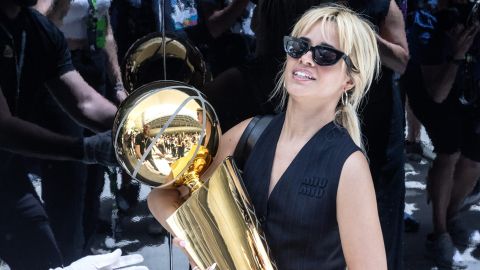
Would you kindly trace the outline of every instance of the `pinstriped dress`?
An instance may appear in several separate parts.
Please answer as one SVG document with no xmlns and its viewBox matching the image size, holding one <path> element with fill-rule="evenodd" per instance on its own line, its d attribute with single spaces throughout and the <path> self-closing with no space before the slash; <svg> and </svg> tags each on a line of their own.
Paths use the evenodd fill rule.
<svg viewBox="0 0 480 270">
<path fill-rule="evenodd" d="M 299 270 L 314 270 L 345 269 L 346 265 L 341 246 L 338 224 L 336 218 L 336 197 L 340 174 L 344 163 L 351 154 L 360 150 L 355 144 L 345 129 L 331 122 L 322 127 L 303 147 L 286 170 L 268 197 L 268 192 L 274 155 L 285 117 L 283 113 L 274 118 L 259 139 L 246 162 L 243 177 L 244 182 L 253 204 L 257 215 L 265 232 L 272 256 L 280 270 L 292 269 Z"/>
</svg>

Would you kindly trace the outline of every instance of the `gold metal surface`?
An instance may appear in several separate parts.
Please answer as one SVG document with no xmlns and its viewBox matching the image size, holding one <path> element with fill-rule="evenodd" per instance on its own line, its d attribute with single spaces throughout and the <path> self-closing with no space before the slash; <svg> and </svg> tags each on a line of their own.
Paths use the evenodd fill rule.
<svg viewBox="0 0 480 270">
<path fill-rule="evenodd" d="M 202 58 L 195 56 L 197 52 L 194 47 L 167 36 L 166 54 L 168 70 L 167 78 L 183 81 L 155 81 L 163 78 L 162 61 L 162 38 L 157 34 L 138 41 L 129 51 L 125 60 L 124 81 L 129 95 L 122 103 L 115 118 L 112 130 L 114 147 L 119 164 L 132 177 L 146 184 L 166 188 L 175 188 L 182 185 L 188 187 L 191 196 L 182 205 L 167 221 L 177 236 L 188 241 L 187 252 L 201 269 L 205 269 L 214 263 L 218 263 L 216 269 L 239 269 L 268 270 L 276 268 L 268 256 L 267 246 L 251 204 L 232 159 L 228 158 L 217 168 L 210 179 L 204 183 L 199 179 L 209 166 L 217 151 L 220 134 L 218 119 L 213 109 L 200 92 L 187 84 L 201 88 L 208 77 Z"/>
<path fill-rule="evenodd" d="M 181 82 L 169 81 L 157 81 L 143 86 L 128 96 L 123 102 L 116 115 L 112 132 L 114 136 L 114 146 L 119 163 L 130 176 L 142 182 L 153 186 L 183 184 L 184 179 L 189 179 L 186 184 L 192 187 L 198 187 L 201 183 L 194 183 L 205 170 L 216 153 L 220 132 L 217 118 L 212 108 L 199 91 Z"/>
<path fill-rule="evenodd" d="M 236 168 L 231 158 L 227 158 L 215 171 L 209 180 L 204 183 L 197 191 L 193 193 L 167 221 L 176 236 L 187 241 L 186 249 L 193 261 L 202 269 L 206 269 L 214 263 L 218 264 L 216 269 L 224 270 L 228 269 L 249 270 L 267 270 L 276 268 L 268 256 L 267 246 L 254 211 Z"/>
<path fill-rule="evenodd" d="M 155 81 L 164 79 L 163 64 L 163 39 L 161 33 L 152 33 L 136 41 L 126 53 L 122 67 L 123 80 L 125 88 L 129 93 L 144 85 Z M 166 65 L 167 69 L 166 76 L 167 79 L 185 83 L 201 90 L 207 81 L 211 80 L 211 76 L 208 71 L 206 64 L 201 54 L 196 47 L 191 44 L 188 40 L 175 36 L 171 34 L 167 34 L 165 43 Z"/>
</svg>

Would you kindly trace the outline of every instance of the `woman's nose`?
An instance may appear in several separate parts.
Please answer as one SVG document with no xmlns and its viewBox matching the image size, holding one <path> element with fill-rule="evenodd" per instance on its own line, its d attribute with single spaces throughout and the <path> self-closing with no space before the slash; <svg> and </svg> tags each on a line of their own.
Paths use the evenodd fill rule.
<svg viewBox="0 0 480 270">
<path fill-rule="evenodd" d="M 299 59 L 302 64 L 307 65 L 313 67 L 315 66 L 313 59 L 312 51 L 310 49 L 309 51 L 300 57 L 300 59 Z"/>
</svg>

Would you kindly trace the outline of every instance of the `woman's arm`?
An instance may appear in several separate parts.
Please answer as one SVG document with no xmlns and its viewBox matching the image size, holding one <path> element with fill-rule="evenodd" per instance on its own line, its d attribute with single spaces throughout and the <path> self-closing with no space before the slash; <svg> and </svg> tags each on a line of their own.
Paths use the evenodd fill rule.
<svg viewBox="0 0 480 270">
<path fill-rule="evenodd" d="M 337 218 L 339 226 L 342 247 L 346 261 L 349 270 L 366 269 L 374 270 L 379 269 L 387 269 L 386 256 L 382 234 L 379 220 L 375 193 L 372 179 L 367 161 L 363 154 L 359 150 L 350 156 L 346 161 L 343 167 L 340 179 L 337 195 Z"/>
<path fill-rule="evenodd" d="M 165 189 L 155 188 L 150 193 L 147 200 L 149 209 L 153 215 L 162 225 L 166 229 L 171 232 L 171 230 L 165 220 L 182 204 L 184 198 L 188 193 L 188 191 L 185 187 L 177 189 Z M 212 163 L 204 174 L 206 179 L 222 161 L 228 156 L 232 155 L 239 140 L 243 132 L 251 119 L 247 119 L 237 125 L 221 136 L 220 141 L 219 148 L 215 157 Z"/>
<path fill-rule="evenodd" d="M 379 35 L 376 36 L 382 64 L 388 67 L 398 73 L 403 74 L 406 68 L 409 58 L 409 54 L 404 21 L 403 16 L 398 6 L 394 0 L 390 0 L 389 10 L 385 19 L 379 27 Z"/>
</svg>

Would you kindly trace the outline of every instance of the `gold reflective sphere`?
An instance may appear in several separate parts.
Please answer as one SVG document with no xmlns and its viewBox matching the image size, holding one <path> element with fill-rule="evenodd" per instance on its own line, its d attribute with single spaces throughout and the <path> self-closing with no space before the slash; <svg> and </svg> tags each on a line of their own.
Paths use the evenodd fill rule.
<svg viewBox="0 0 480 270">
<path fill-rule="evenodd" d="M 152 33 L 136 41 L 130 48 L 126 54 L 122 68 L 123 80 L 125 88 L 129 93 L 146 84 L 152 82 L 165 79 L 163 69 L 163 39 L 161 33 Z M 167 71 L 166 74 L 166 79 L 183 82 L 198 89 L 202 89 L 205 83 L 211 80 L 211 76 L 208 70 L 205 62 L 201 54 L 196 47 L 191 44 L 188 40 L 169 34 L 165 35 L 165 55 Z"/>
<path fill-rule="evenodd" d="M 217 117 L 213 109 L 198 90 L 181 82 L 171 81 L 156 81 L 145 85 L 137 89 L 126 98 L 117 112 L 112 130 L 114 146 L 119 163 L 130 176 L 144 183 L 154 186 L 170 186 L 181 178 L 197 177 L 205 171 L 217 151 L 220 132 Z M 191 185 L 185 179 L 179 184 Z"/>
</svg>

